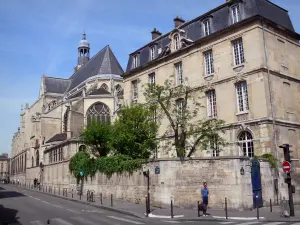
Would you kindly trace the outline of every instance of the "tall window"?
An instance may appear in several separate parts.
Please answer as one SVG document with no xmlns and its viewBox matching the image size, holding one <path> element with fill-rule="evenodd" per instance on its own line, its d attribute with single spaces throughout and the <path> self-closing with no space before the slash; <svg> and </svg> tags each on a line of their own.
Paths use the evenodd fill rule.
<svg viewBox="0 0 300 225">
<path fill-rule="evenodd" d="M 131 84 L 132 88 L 132 98 L 133 100 L 137 100 L 138 96 L 138 84 L 137 80 L 133 80 Z"/>
<path fill-rule="evenodd" d="M 150 60 L 156 59 L 155 58 L 155 46 L 151 46 L 150 49 Z"/>
<path fill-rule="evenodd" d="M 68 120 L 69 112 L 70 108 L 68 106 L 67 109 L 64 115 L 63 128 L 63 132 L 67 132 L 68 128 Z"/>
<path fill-rule="evenodd" d="M 238 112 L 247 112 L 249 109 L 248 100 L 248 96 L 247 85 L 246 81 L 244 81 L 237 84 L 236 85 L 237 100 L 238 108 Z"/>
<path fill-rule="evenodd" d="M 34 167 L 34 157 L 32 155 L 32 167 Z"/>
<path fill-rule="evenodd" d="M 133 68 L 136 68 L 138 65 L 138 55 L 134 55 L 133 58 Z"/>
<path fill-rule="evenodd" d="M 123 90 L 121 86 L 122 85 L 117 84 L 115 87 L 116 94 L 118 98 L 123 97 Z"/>
<path fill-rule="evenodd" d="M 62 161 L 63 159 L 63 148 L 62 147 L 58 149 L 58 161 Z"/>
<path fill-rule="evenodd" d="M 174 50 L 176 50 L 180 49 L 181 45 L 180 47 L 180 38 L 178 34 L 177 34 L 175 35 L 174 36 Z"/>
<path fill-rule="evenodd" d="M 183 84 L 183 75 L 182 62 L 177 63 L 175 64 L 176 80 L 177 85 Z"/>
<path fill-rule="evenodd" d="M 154 85 L 155 83 L 155 73 L 153 72 L 154 73 L 150 73 L 148 76 L 149 80 L 149 84 L 150 84 Z"/>
<path fill-rule="evenodd" d="M 239 65 L 245 62 L 244 55 L 243 42 L 241 38 L 239 39 L 238 39 L 232 42 L 233 47 L 234 59 L 235 65 Z"/>
<path fill-rule="evenodd" d="M 218 141 L 218 137 L 219 136 L 215 135 L 211 137 L 210 144 L 210 148 L 212 152 L 212 156 L 214 157 L 218 157 L 220 152 Z"/>
<path fill-rule="evenodd" d="M 212 50 L 210 50 L 204 53 L 205 62 L 206 74 L 206 75 L 210 75 L 210 74 L 214 73 L 213 57 L 213 53 Z"/>
<path fill-rule="evenodd" d="M 99 102 L 94 104 L 88 109 L 87 114 L 87 123 L 88 125 L 94 120 L 101 123 L 110 123 L 110 119 L 111 119 L 110 115 L 110 111 L 108 106 L 101 102 Z"/>
<path fill-rule="evenodd" d="M 207 97 L 207 103 L 208 117 L 213 118 L 217 116 L 217 110 L 216 99 L 216 95 L 215 90 L 211 90 L 206 93 Z"/>
<path fill-rule="evenodd" d="M 209 19 L 208 19 L 204 21 L 203 24 L 203 28 L 204 36 L 206 36 L 210 34 L 210 24 Z"/>
<path fill-rule="evenodd" d="M 181 119 L 183 118 L 183 111 L 184 103 L 183 99 L 180 99 L 176 100 L 177 113 L 180 120 Z"/>
<path fill-rule="evenodd" d="M 53 161 L 52 155 L 54 155 L 52 153 L 54 152 L 50 151 L 49 154 L 49 163 L 52 163 Z"/>
<path fill-rule="evenodd" d="M 243 151 L 243 156 L 254 157 L 253 137 L 252 137 L 251 133 L 247 131 L 243 131 L 240 135 L 239 134 L 238 141 L 241 147 L 242 153 Z"/>
<path fill-rule="evenodd" d="M 240 20 L 240 16 L 239 7 L 240 6 L 236 5 L 231 8 L 232 14 L 232 20 L 233 24 L 239 22 Z"/>
<path fill-rule="evenodd" d="M 39 166 L 39 151 L 37 149 L 36 154 L 36 166 Z"/>
<path fill-rule="evenodd" d="M 53 159 L 54 157 L 54 162 L 57 162 L 57 149 L 55 149 L 54 152 L 54 156 Z"/>
</svg>

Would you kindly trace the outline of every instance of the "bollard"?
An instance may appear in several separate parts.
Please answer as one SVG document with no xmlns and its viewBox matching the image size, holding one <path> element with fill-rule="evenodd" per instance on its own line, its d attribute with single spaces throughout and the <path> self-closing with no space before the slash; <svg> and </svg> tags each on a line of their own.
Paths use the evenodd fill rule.
<svg viewBox="0 0 300 225">
<path fill-rule="evenodd" d="M 270 212 L 272 212 L 272 200 L 270 198 Z"/>
<path fill-rule="evenodd" d="M 173 209 L 173 201 L 171 197 L 171 218 L 174 218 Z"/>
<path fill-rule="evenodd" d="M 59 189 L 59 196 L 60 194 L 60 187 Z"/>
<path fill-rule="evenodd" d="M 81 201 L 82 192 L 80 190 L 80 199 Z"/>
<path fill-rule="evenodd" d="M 226 220 L 228 220 L 228 215 L 227 202 L 227 197 L 225 197 L 225 212 Z"/>
<path fill-rule="evenodd" d="M 87 194 L 87 201 L 89 201 L 89 194 L 90 194 L 88 189 Z"/>
<path fill-rule="evenodd" d="M 258 200 L 258 196 L 256 196 L 256 202 L 257 214 L 257 218 L 259 221 L 259 211 Z"/>
<path fill-rule="evenodd" d="M 54 196 L 55 194 L 55 186 L 54 188 Z"/>
<path fill-rule="evenodd" d="M 72 199 L 73 197 L 73 188 L 72 190 Z"/>
<path fill-rule="evenodd" d="M 113 194 L 111 194 L 111 207 L 113 207 Z"/>
<path fill-rule="evenodd" d="M 200 217 L 200 202 L 198 200 L 197 205 L 198 217 Z"/>
<path fill-rule="evenodd" d="M 100 204 L 102 205 L 103 204 L 102 193 L 100 193 Z"/>
<path fill-rule="evenodd" d="M 68 197 L 68 189 L 66 188 L 65 192 L 66 190 L 66 197 Z"/>
<path fill-rule="evenodd" d="M 94 202 L 94 193 L 92 191 L 91 196 L 91 202 Z"/>
<path fill-rule="evenodd" d="M 148 204 L 147 195 L 145 195 L 145 199 L 146 209 L 146 217 L 148 217 L 149 216 L 148 211 Z"/>
</svg>

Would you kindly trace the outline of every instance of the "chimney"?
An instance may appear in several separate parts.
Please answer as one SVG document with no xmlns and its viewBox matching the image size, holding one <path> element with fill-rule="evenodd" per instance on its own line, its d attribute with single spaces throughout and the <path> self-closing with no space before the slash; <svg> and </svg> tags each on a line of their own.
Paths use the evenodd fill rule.
<svg viewBox="0 0 300 225">
<path fill-rule="evenodd" d="M 184 23 L 185 23 L 185 19 L 184 21 L 183 19 L 178 17 L 177 15 L 176 18 L 174 20 L 174 24 L 175 28 L 179 27 L 180 26 Z"/>
<path fill-rule="evenodd" d="M 152 36 L 152 40 L 153 40 L 157 38 L 163 34 L 157 30 L 156 29 L 155 27 L 154 30 L 151 32 Z"/>
</svg>

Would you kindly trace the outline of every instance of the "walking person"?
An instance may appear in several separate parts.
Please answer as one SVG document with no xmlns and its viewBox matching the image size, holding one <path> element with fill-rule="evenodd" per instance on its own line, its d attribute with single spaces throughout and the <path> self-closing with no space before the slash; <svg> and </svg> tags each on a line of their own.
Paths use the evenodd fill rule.
<svg viewBox="0 0 300 225">
<path fill-rule="evenodd" d="M 202 202 L 204 206 L 204 210 L 203 212 L 205 217 L 207 215 L 206 210 L 207 212 L 208 201 L 209 191 L 207 187 L 207 183 L 205 181 L 203 184 L 203 188 L 201 189 L 202 201 Z"/>
</svg>

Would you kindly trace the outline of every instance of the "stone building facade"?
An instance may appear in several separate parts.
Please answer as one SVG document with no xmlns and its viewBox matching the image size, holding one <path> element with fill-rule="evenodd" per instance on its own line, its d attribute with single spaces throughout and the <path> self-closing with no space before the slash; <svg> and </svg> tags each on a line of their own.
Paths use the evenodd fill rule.
<svg viewBox="0 0 300 225">
<path fill-rule="evenodd" d="M 187 84 L 195 89 L 203 87 L 206 91 L 199 93 L 203 107 L 199 112 L 199 118 L 217 118 L 225 121 L 224 132 L 224 138 L 231 144 L 221 149 L 217 145 L 212 149 L 198 149 L 192 157 L 210 157 L 243 156 L 252 157 L 268 153 L 272 154 L 281 161 L 283 157 L 282 151 L 279 146 L 285 143 L 290 143 L 293 147 L 293 158 L 299 158 L 300 152 L 300 129 L 299 125 L 300 112 L 297 98 L 300 90 L 299 58 L 300 54 L 299 35 L 295 31 L 287 11 L 269 1 L 261 0 L 232 0 L 196 18 L 186 22 L 181 18 L 175 17 L 174 22 L 174 29 L 163 35 L 155 28 L 152 33 L 152 41 L 130 54 L 127 69 L 123 76 L 124 80 L 124 101 L 129 104 L 133 102 L 146 102 L 143 93 L 143 86 L 148 83 L 154 83 L 162 85 L 166 79 L 171 77 L 174 81 L 174 86 L 181 84 Z M 294 161 L 292 177 L 297 190 L 295 196 L 296 202 L 300 203 L 300 169 L 298 161 Z M 283 179 L 285 175 L 280 171 L 279 175 L 274 176 L 274 183 L 278 191 L 279 198 L 286 197 L 286 185 Z M 166 141 L 162 138 L 158 155 L 162 157 L 169 157 L 175 152 L 169 151 Z M 168 123 L 166 118 L 161 121 L 160 136 L 167 130 Z"/>
<path fill-rule="evenodd" d="M 79 138 L 80 133 L 92 118 L 101 121 L 114 120 L 116 112 L 122 103 L 123 95 L 123 80 L 121 76 L 124 72 L 109 46 L 108 45 L 97 53 L 94 57 L 90 58 L 90 45 L 86 38 L 85 32 L 78 46 L 78 63 L 74 70 L 74 74 L 68 79 L 42 76 L 39 96 L 36 102 L 29 107 L 27 103 L 24 110 L 22 109 L 20 116 L 20 126 L 18 130 L 14 135 L 12 143 L 11 168 L 11 180 L 30 183 L 36 178 L 41 183 L 50 176 L 52 181 L 69 176 L 68 166 L 62 166 L 78 151 L 82 150 L 86 147 L 80 143 Z M 58 174 L 52 171 L 60 172 Z"/>
<path fill-rule="evenodd" d="M 0 180 L 3 179 L 7 179 L 9 176 L 9 172 L 10 166 L 9 168 L 10 160 L 7 153 L 2 153 L 4 154 L 0 155 Z"/>
</svg>

